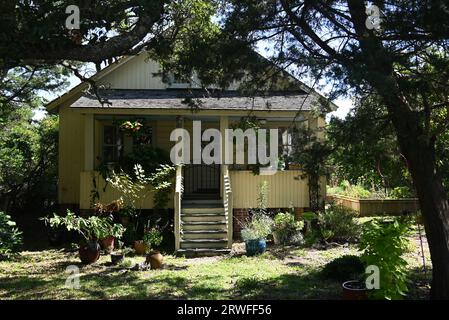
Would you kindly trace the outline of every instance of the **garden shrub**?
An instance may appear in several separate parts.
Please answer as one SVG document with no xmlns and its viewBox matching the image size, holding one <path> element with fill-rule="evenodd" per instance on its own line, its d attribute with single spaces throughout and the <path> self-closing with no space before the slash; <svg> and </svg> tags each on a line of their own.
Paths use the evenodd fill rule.
<svg viewBox="0 0 449 320">
<path fill-rule="evenodd" d="M 340 205 L 331 204 L 327 206 L 326 211 L 318 213 L 318 222 L 320 231 L 322 236 L 325 241 L 344 242 L 350 242 L 358 239 L 360 232 L 360 228 L 355 219 L 357 217 L 357 213 Z"/>
<path fill-rule="evenodd" d="M 390 197 L 394 199 L 412 198 L 415 197 L 414 192 L 408 187 L 395 187 L 390 193 Z"/>
<path fill-rule="evenodd" d="M 302 242 L 303 237 L 300 232 L 304 226 L 304 221 L 296 221 L 294 215 L 288 211 L 284 213 L 278 213 L 274 218 L 273 232 L 273 236 L 282 244 L 298 243 Z"/>
<path fill-rule="evenodd" d="M 399 299 L 406 295 L 407 289 L 407 262 L 401 257 L 409 249 L 409 241 L 406 237 L 410 230 L 410 221 L 407 219 L 398 219 L 391 222 L 381 222 L 373 220 L 365 224 L 359 246 L 363 253 L 361 258 L 365 265 L 374 265 L 379 268 L 380 276 L 380 289 L 370 291 L 370 297 L 376 299 Z"/>
<path fill-rule="evenodd" d="M 22 233 L 16 227 L 16 222 L 12 221 L 10 216 L 3 212 L 0 212 L 0 258 L 9 258 L 19 247 L 22 243 Z"/>
<path fill-rule="evenodd" d="M 336 194 L 340 195 L 345 196 L 362 199 L 365 198 L 369 198 L 372 196 L 370 191 L 366 189 L 361 185 L 357 184 L 356 185 L 352 185 L 347 181 L 342 181 L 339 186 L 333 187 L 328 189 L 328 193 L 331 194 Z"/>
<path fill-rule="evenodd" d="M 254 240 L 265 239 L 272 231 L 273 224 L 273 220 L 268 216 L 261 213 L 257 213 L 252 216 L 252 218 L 245 221 L 240 225 L 242 225 L 241 236 L 244 241 L 250 240 Z"/>
<path fill-rule="evenodd" d="M 365 269 L 364 263 L 361 261 L 360 257 L 353 255 L 344 255 L 344 256 L 337 258 L 325 265 L 325 266 L 321 272 L 321 276 L 326 279 L 334 280 L 342 282 L 350 280 L 357 280 L 361 278 L 364 273 Z"/>
</svg>

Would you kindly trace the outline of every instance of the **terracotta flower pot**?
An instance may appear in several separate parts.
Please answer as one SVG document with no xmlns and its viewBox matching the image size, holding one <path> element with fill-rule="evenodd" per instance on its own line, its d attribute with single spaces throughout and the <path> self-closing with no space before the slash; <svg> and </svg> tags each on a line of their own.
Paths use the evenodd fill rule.
<svg viewBox="0 0 449 320">
<path fill-rule="evenodd" d="M 113 236 L 110 236 L 105 238 L 100 241 L 101 248 L 106 251 L 109 252 L 113 251 L 114 247 L 114 244 L 115 240 Z"/>
<path fill-rule="evenodd" d="M 343 299 L 346 300 L 367 300 L 368 298 L 367 290 L 364 283 L 357 280 L 350 280 L 352 281 L 347 281 L 342 284 L 343 292 Z"/>
<path fill-rule="evenodd" d="M 152 250 L 146 257 L 146 263 L 148 263 L 151 265 L 151 269 L 159 269 L 162 267 L 163 261 L 163 256 L 159 251 L 155 250 Z"/>
<path fill-rule="evenodd" d="M 81 262 L 85 264 L 90 264 L 95 262 L 99 259 L 100 255 L 100 245 L 96 242 L 89 242 L 89 243 L 81 245 L 79 249 L 79 254 Z"/>
<path fill-rule="evenodd" d="M 136 254 L 140 255 L 144 255 L 147 251 L 147 247 L 145 243 L 141 240 L 139 240 L 134 242 L 134 247 Z"/>
</svg>

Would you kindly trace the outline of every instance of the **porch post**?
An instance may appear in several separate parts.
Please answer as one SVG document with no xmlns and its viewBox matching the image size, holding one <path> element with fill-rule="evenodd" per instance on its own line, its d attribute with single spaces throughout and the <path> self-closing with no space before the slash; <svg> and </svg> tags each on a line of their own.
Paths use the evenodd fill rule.
<svg viewBox="0 0 449 320">
<path fill-rule="evenodd" d="M 220 131 L 222 139 L 221 140 L 221 177 L 223 177 L 225 170 L 226 163 L 225 162 L 226 157 L 225 156 L 226 149 L 225 146 L 226 140 L 225 129 L 229 129 L 229 120 L 228 116 L 220 116 Z M 223 179 L 220 179 L 220 189 L 222 193 L 224 189 L 223 183 Z"/>
<path fill-rule="evenodd" d="M 94 169 L 94 114 L 85 114 L 84 117 L 84 171 L 93 171 Z"/>
<path fill-rule="evenodd" d="M 180 215 L 182 210 L 181 206 L 182 204 L 183 180 L 182 173 L 182 166 L 177 166 L 176 171 L 175 189 L 174 200 L 174 225 L 175 247 L 175 251 L 178 251 L 180 249 L 180 245 L 181 219 Z M 184 120 L 183 116 L 176 116 L 176 128 L 184 128 Z"/>
</svg>

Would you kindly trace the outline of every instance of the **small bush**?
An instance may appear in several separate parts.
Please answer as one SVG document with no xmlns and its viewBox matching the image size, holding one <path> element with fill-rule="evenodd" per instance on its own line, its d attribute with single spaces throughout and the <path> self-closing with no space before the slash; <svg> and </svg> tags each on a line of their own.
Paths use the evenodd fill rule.
<svg viewBox="0 0 449 320">
<path fill-rule="evenodd" d="M 333 260 L 326 265 L 321 272 L 323 278 L 342 282 L 350 280 L 359 280 L 364 273 L 365 269 L 364 265 L 360 258 L 360 257 L 352 255 L 346 255 Z"/>
<path fill-rule="evenodd" d="M 242 223 L 242 227 L 241 234 L 243 241 L 251 240 L 255 240 L 264 239 L 272 232 L 273 220 L 266 215 L 261 213 L 253 214 L 253 217 Z"/>
<path fill-rule="evenodd" d="M 394 199 L 412 198 L 415 197 L 414 193 L 410 188 L 406 187 L 396 187 L 391 191 L 389 196 Z"/>
<path fill-rule="evenodd" d="M 333 187 L 328 189 L 328 193 L 331 194 L 336 194 L 351 197 L 362 199 L 365 198 L 369 198 L 372 196 L 370 191 L 366 189 L 362 186 L 358 184 L 356 185 L 352 185 L 347 181 L 343 181 L 339 186 Z"/>
<path fill-rule="evenodd" d="M 273 232 L 273 236 L 280 242 L 278 243 L 285 244 L 302 242 L 302 236 L 300 232 L 304 226 L 304 221 L 296 221 L 294 215 L 288 212 L 284 213 L 278 213 L 274 218 Z"/>
<path fill-rule="evenodd" d="M 324 212 L 319 213 L 318 220 L 319 228 L 322 236 L 325 241 L 344 242 L 350 242 L 358 239 L 360 232 L 360 228 L 355 219 L 357 216 L 356 212 L 341 206 L 332 204 L 328 206 Z"/>
<path fill-rule="evenodd" d="M 9 258 L 18 248 L 22 243 L 22 233 L 16 227 L 16 222 L 12 221 L 10 216 L 3 212 L 0 212 L 0 258 Z"/>
<path fill-rule="evenodd" d="M 360 243 L 359 248 L 363 253 L 361 258 L 365 265 L 374 265 L 378 267 L 380 272 L 380 289 L 370 291 L 370 297 L 377 299 L 399 299 L 406 295 L 407 290 L 407 262 L 401 257 L 409 249 L 409 241 L 406 237 L 410 230 L 410 225 L 408 220 L 397 220 L 390 222 L 381 222 L 374 220 L 367 223 L 364 227 Z"/>
</svg>

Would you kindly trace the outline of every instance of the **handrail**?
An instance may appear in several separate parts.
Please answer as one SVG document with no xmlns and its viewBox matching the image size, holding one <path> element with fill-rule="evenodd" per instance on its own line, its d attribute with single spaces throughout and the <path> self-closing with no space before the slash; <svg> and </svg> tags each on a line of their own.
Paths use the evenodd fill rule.
<svg viewBox="0 0 449 320">
<path fill-rule="evenodd" d="M 178 165 L 176 169 L 175 193 L 174 198 L 174 223 L 175 245 L 175 249 L 176 251 L 180 249 L 180 245 L 181 217 L 180 218 L 181 212 L 181 203 L 183 191 L 182 165 Z"/>
<path fill-rule="evenodd" d="M 223 171 L 223 202 L 228 225 L 228 248 L 232 248 L 233 230 L 233 207 L 232 190 L 228 166 L 224 164 Z"/>
</svg>

